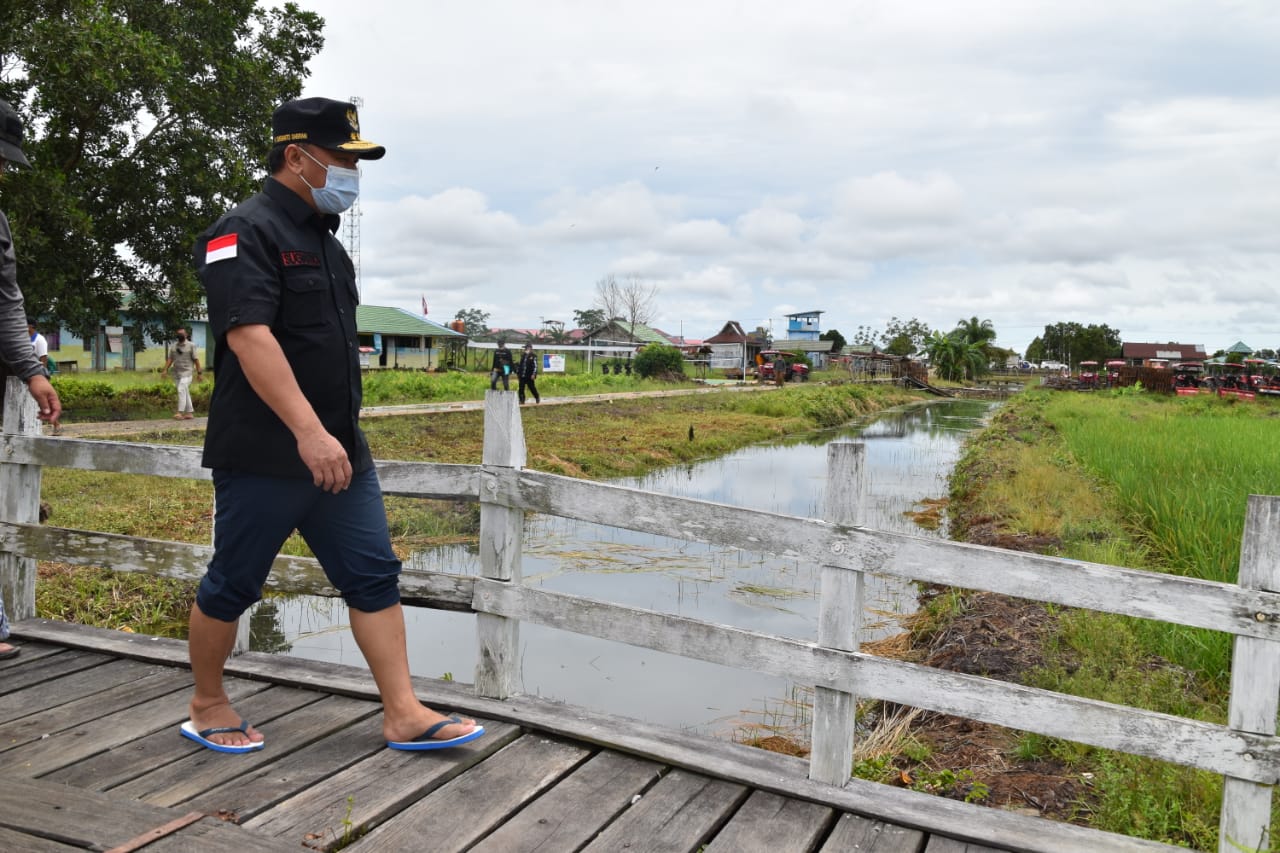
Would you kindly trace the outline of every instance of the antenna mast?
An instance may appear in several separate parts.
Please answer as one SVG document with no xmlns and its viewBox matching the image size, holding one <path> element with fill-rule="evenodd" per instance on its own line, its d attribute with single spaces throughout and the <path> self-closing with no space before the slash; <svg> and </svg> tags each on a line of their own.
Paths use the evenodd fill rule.
<svg viewBox="0 0 1280 853">
<path fill-rule="evenodd" d="M 342 230 L 344 247 L 350 257 L 353 264 L 358 293 L 362 303 L 363 297 L 360 255 L 360 221 L 361 215 L 359 197 L 346 213 L 344 218 Z M 363 99 L 358 96 L 351 96 L 350 100 L 358 109 L 363 107 Z"/>
</svg>

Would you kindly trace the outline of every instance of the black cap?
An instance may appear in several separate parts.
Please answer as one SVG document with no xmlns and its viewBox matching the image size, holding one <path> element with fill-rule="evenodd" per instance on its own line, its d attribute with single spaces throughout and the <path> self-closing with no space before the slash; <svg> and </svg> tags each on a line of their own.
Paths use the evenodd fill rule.
<svg viewBox="0 0 1280 853">
<path fill-rule="evenodd" d="M 21 120 L 10 104 L 4 100 L 0 100 L 0 159 L 24 166 L 31 166 L 21 149 L 22 133 L 23 128 Z"/>
<path fill-rule="evenodd" d="M 288 101 L 275 110 L 272 121 L 273 145 L 305 142 L 322 148 L 352 153 L 363 159 L 379 159 L 385 155 L 385 148 L 360 137 L 357 108 L 353 103 L 317 97 Z"/>
</svg>

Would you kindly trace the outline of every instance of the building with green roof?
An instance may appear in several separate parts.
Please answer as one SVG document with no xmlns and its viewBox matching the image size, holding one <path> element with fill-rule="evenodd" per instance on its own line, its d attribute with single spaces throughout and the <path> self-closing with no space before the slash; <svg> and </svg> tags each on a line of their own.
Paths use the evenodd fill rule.
<svg viewBox="0 0 1280 853">
<path fill-rule="evenodd" d="M 465 334 L 400 308 L 368 305 L 360 305 L 357 309 L 357 324 L 362 366 L 371 369 L 395 368 L 410 369 L 432 369 L 459 362 L 467 339 Z"/>
</svg>

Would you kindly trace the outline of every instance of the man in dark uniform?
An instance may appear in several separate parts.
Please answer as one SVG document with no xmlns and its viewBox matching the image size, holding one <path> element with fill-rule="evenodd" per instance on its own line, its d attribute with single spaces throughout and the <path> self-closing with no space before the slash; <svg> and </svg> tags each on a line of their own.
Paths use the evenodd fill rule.
<svg viewBox="0 0 1280 853">
<path fill-rule="evenodd" d="M 348 605 L 353 633 L 374 677 L 384 705 L 383 734 L 389 746 L 400 749 L 433 749 L 473 740 L 484 732 L 474 721 L 441 715 L 418 702 L 411 685 L 398 583 L 400 563 L 392 550 L 381 491 L 368 447 L 358 423 L 362 394 L 356 325 L 358 295 L 352 263 L 333 233 L 358 193 L 358 160 L 380 160 L 386 149 L 361 138 L 354 104 L 310 97 L 281 105 L 272 117 L 273 146 L 267 158 L 270 175 L 262 191 L 232 210 L 199 237 L 193 258 L 207 295 L 216 377 L 202 464 L 212 469 L 215 488 L 214 551 L 191 613 L 189 648 L 195 687 L 183 735 L 221 753 L 262 749 L 264 737 L 234 712 L 223 686 L 223 666 L 234 645 L 238 617 L 259 598 L 272 561 L 288 536 L 297 528 Z"/>
<path fill-rule="evenodd" d="M 0 210 L 0 413 L 3 409 L 8 375 L 15 375 L 23 381 L 39 409 L 38 418 L 57 427 L 61 412 L 60 398 L 48 379 L 48 371 L 35 354 L 29 334 L 24 308 L 24 298 L 18 284 L 16 259 L 9 224 L 5 214 Z M 25 167 L 30 165 L 21 148 L 23 127 L 20 118 L 8 102 L 0 100 L 0 178 L 10 164 Z M 4 642 L 11 633 L 0 594 L 0 659 L 12 658 L 20 653 L 20 647 Z"/>
</svg>

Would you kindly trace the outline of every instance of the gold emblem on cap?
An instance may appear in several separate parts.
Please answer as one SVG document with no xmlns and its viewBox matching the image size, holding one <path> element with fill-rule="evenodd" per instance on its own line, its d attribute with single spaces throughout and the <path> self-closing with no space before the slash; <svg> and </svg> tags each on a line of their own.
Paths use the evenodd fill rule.
<svg viewBox="0 0 1280 853">
<path fill-rule="evenodd" d="M 359 133 L 359 126 L 357 113 L 355 109 L 349 109 L 346 115 L 350 126 L 353 132 L 357 134 Z"/>
</svg>

